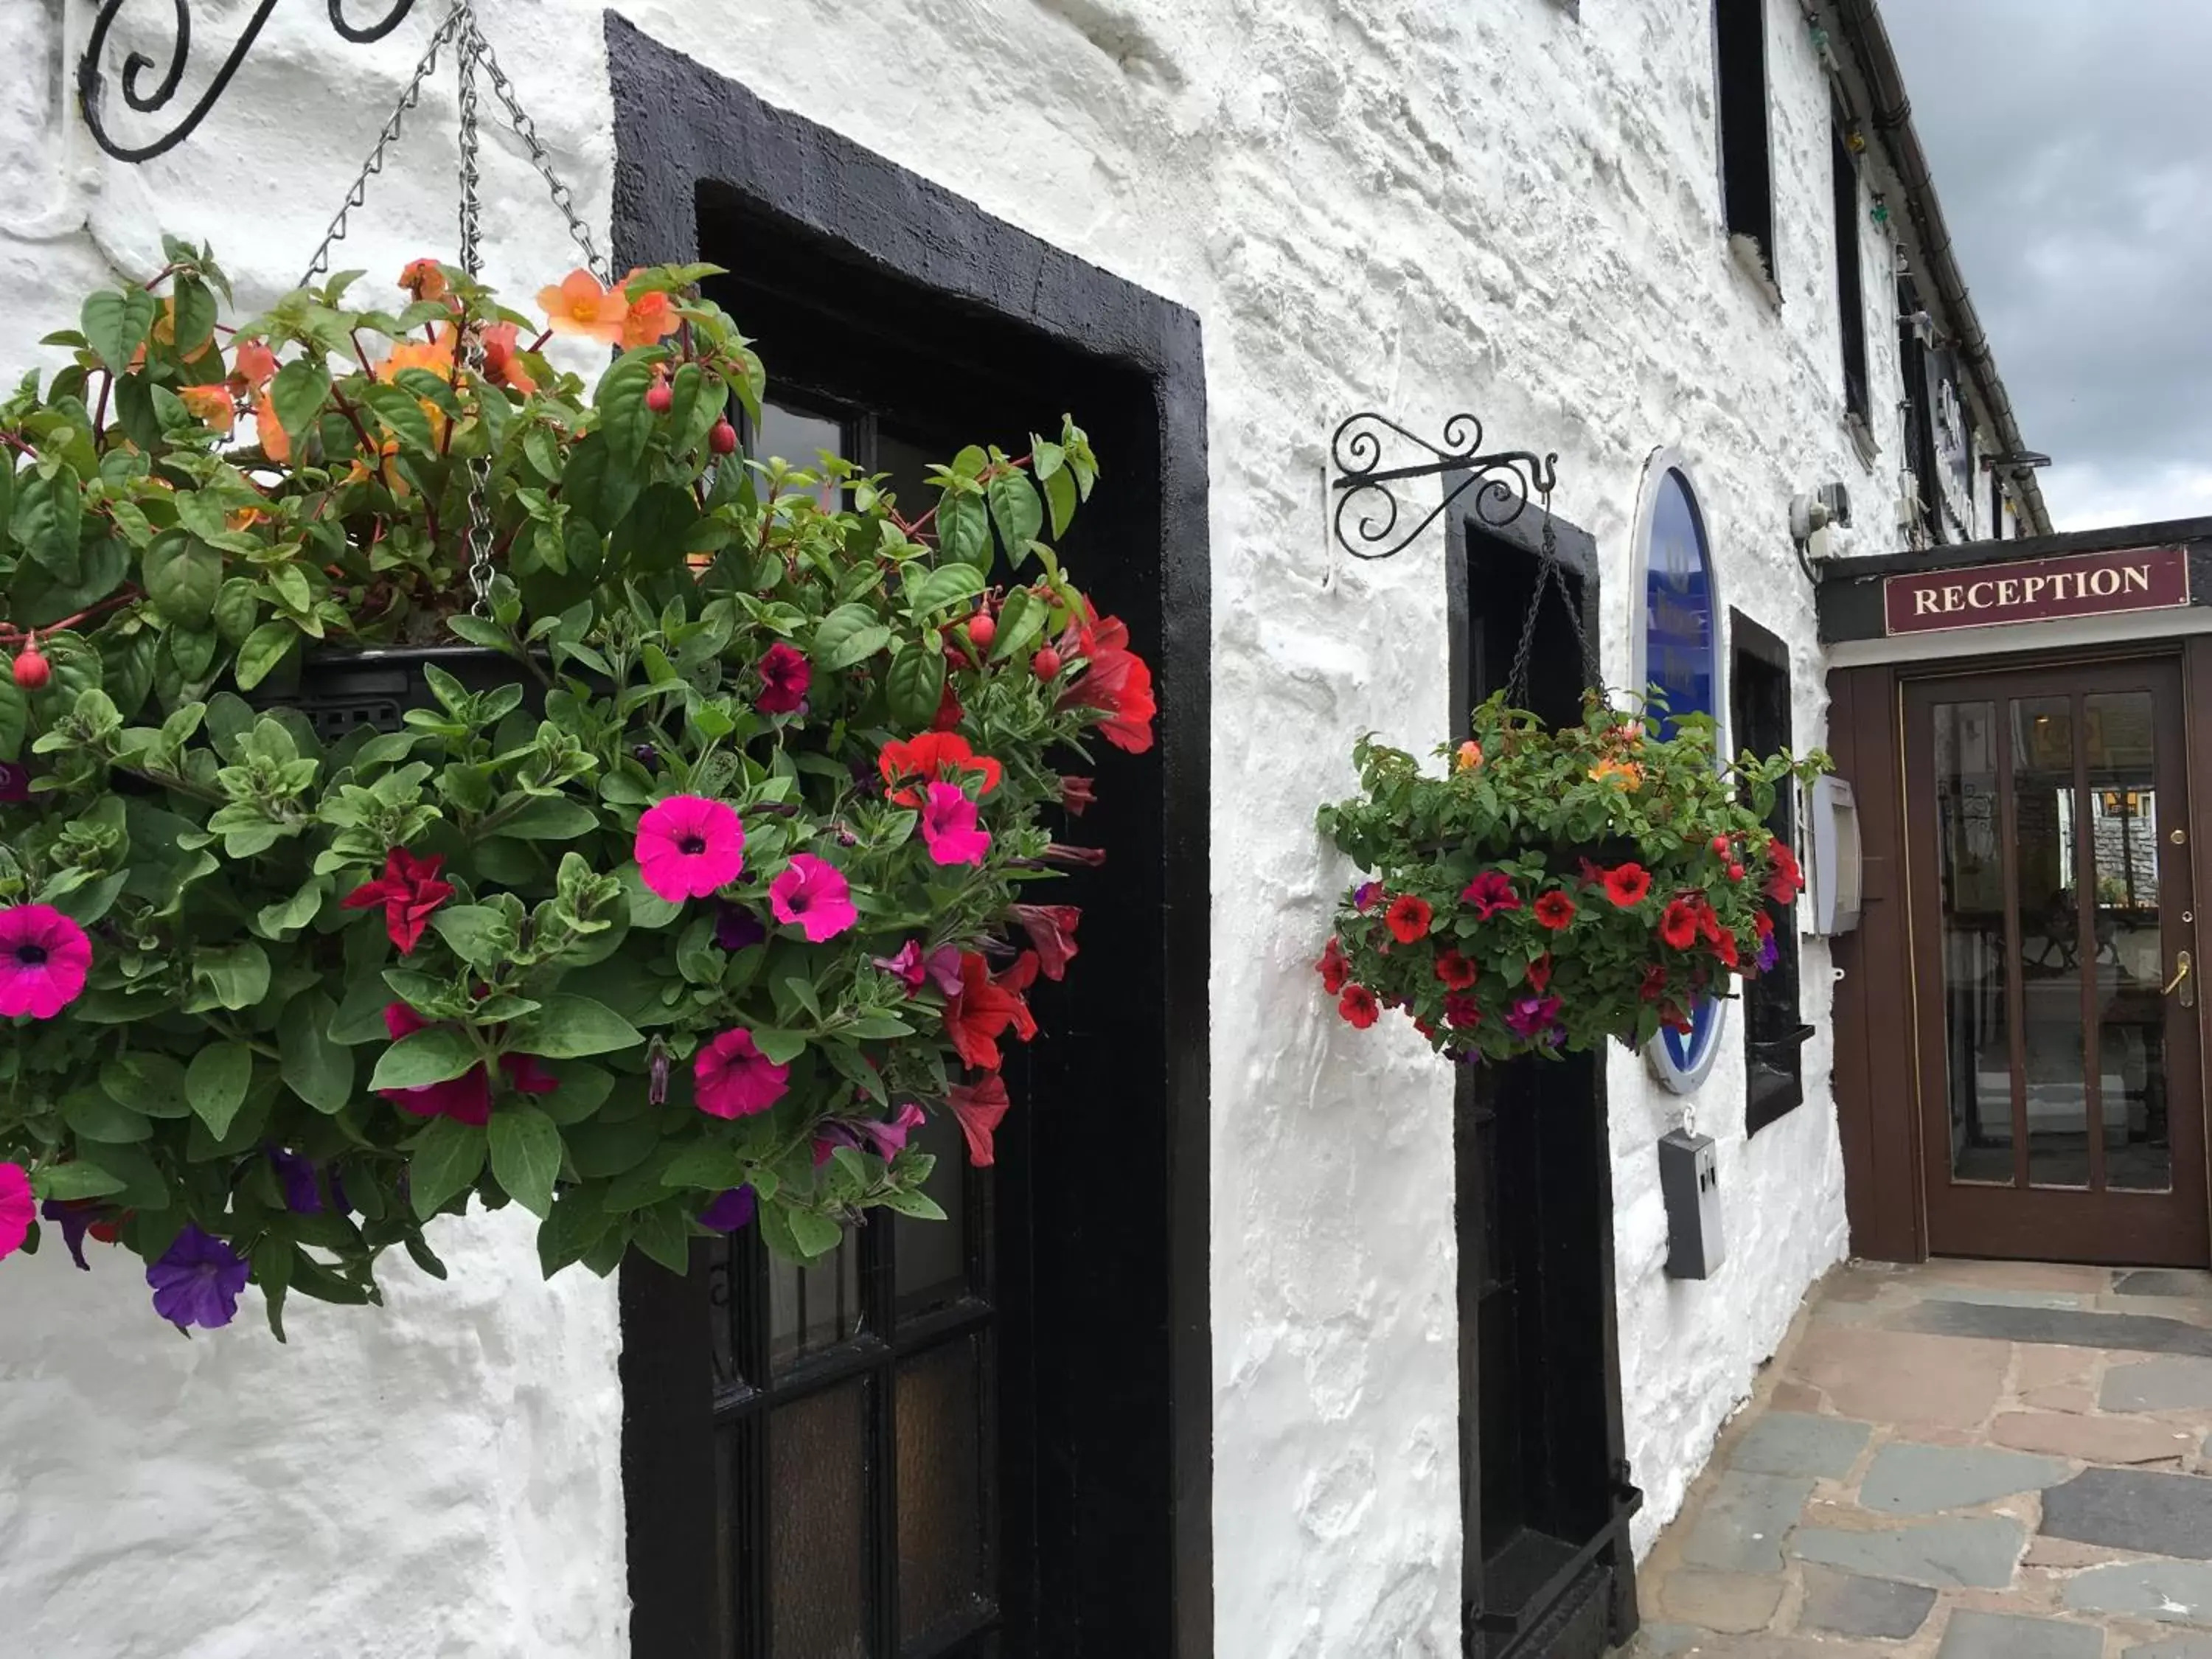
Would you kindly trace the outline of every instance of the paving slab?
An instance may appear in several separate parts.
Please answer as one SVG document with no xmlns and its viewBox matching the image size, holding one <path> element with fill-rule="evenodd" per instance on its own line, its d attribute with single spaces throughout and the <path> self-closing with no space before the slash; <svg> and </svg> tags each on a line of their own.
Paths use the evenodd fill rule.
<svg viewBox="0 0 2212 1659">
<path fill-rule="evenodd" d="M 1790 1363 L 1790 1376 L 1821 1389 L 1837 1412 L 1850 1419 L 1899 1425 L 1929 1425 L 1974 1430 L 1985 1421 L 2002 1390 L 2009 1366 L 2010 1348 L 2001 1341 L 1954 1340 L 1943 1337 L 1875 1328 L 1814 1326 L 1806 1330 Z"/>
<path fill-rule="evenodd" d="M 2212 1659 L 2212 1637 L 2187 1634 L 2180 1634 L 2125 1649 L 2123 1659 Z"/>
<path fill-rule="evenodd" d="M 2212 1626 L 2212 1566 L 2184 1561 L 2136 1561 L 2085 1570 L 2065 1581 L 2061 1592 L 2066 1606 L 2075 1610 L 2137 1616 L 2163 1622 Z"/>
<path fill-rule="evenodd" d="M 2212 1408 L 2212 1358 L 2168 1356 L 2115 1365 L 2106 1372 L 2100 1397 L 2100 1405 L 2106 1411 L 2143 1412 Z"/>
<path fill-rule="evenodd" d="M 2147 1352 L 2170 1352 L 2212 1357 L 2212 1329 L 2173 1318 L 2064 1309 L 2020 1308 L 1942 1300 L 1921 1301 L 1890 1314 L 1884 1322 L 1891 1330 L 1938 1335 Z"/>
<path fill-rule="evenodd" d="M 1961 1609 L 1952 1613 L 1936 1659 L 2101 1659 L 2105 1646 L 2101 1631 L 2091 1626 L 2040 1619 Z"/>
<path fill-rule="evenodd" d="M 2014 1352 L 2014 1386 L 2023 1390 L 2086 1381 L 2099 1357 L 2093 1352 L 2062 1346 L 2027 1345 L 2016 1347 Z"/>
<path fill-rule="evenodd" d="M 2028 1534 L 2022 1522 L 2008 1516 L 1949 1518 L 1910 1527 L 1864 1531 L 1808 1527 L 1798 1528 L 1791 1540 L 1792 1552 L 1800 1559 L 1869 1576 L 1940 1588 L 1960 1586 L 2002 1589 L 2011 1584 Z"/>
<path fill-rule="evenodd" d="M 2000 1414 L 1990 1426 L 1990 1437 L 2003 1446 L 2100 1463 L 2138 1464 L 2179 1459 L 2187 1455 L 2196 1438 L 2192 1434 L 2156 1422 L 2124 1417 L 2094 1418 L 2069 1414 L 2021 1412 Z"/>
<path fill-rule="evenodd" d="M 2013 1289 L 2100 1291 L 2110 1287 L 2112 1273 L 2110 1269 L 2077 1265 L 2009 1261 L 1979 1261 L 1960 1259 L 1936 1259 L 1910 1270 L 1901 1277 L 1923 1291 L 1944 1284 L 1962 1284 Z"/>
<path fill-rule="evenodd" d="M 1729 1470 L 1711 1488 L 1682 1553 L 1685 1565 L 1726 1572 L 1754 1573 L 1779 1571 L 1783 1564 L 1782 1540 L 1796 1523 L 1812 1491 L 1814 1480 Z"/>
<path fill-rule="evenodd" d="M 1740 1633 L 1765 1630 L 1772 1620 L 1788 1580 L 1778 1574 L 1741 1574 L 1685 1569 L 1668 1574 L 1656 1587 L 1657 1602 L 1670 1620 L 1720 1632 Z"/>
<path fill-rule="evenodd" d="M 1741 1437 L 1728 1460 L 1733 1468 L 1777 1475 L 1799 1475 L 1839 1479 L 1849 1473 L 1871 1435 L 1871 1425 L 1844 1419 L 1770 1410 Z"/>
<path fill-rule="evenodd" d="M 1926 1514 L 1977 1507 L 1997 1498 L 2051 1486 L 2068 1478 L 2069 1466 L 2063 1459 L 1981 1447 L 1947 1447 L 1899 1441 L 1885 1445 L 1877 1454 L 1861 1487 L 1859 1504 L 1867 1510 L 1899 1514 Z"/>
<path fill-rule="evenodd" d="M 1935 1606 L 1937 1592 L 1932 1589 L 1856 1575 L 1808 1563 L 1803 1567 L 1804 1598 L 1798 1621 L 1801 1629 L 1860 1638 L 1902 1639 L 1917 1633 Z"/>
<path fill-rule="evenodd" d="M 2041 1530 L 2047 1535 L 2143 1553 L 2198 1560 L 2212 1560 L 2212 1478 L 2094 1467 L 2045 1492 Z"/>
<path fill-rule="evenodd" d="M 1968 1285 L 1938 1285 L 1929 1286 L 1923 1291 L 1921 1300 L 1969 1303 L 1984 1305 L 2024 1308 L 2087 1310 L 2094 1306 L 2093 1294 L 2070 1291 L 2004 1289 Z"/>
<path fill-rule="evenodd" d="M 2198 1271 L 2174 1269 L 2139 1269 L 2119 1273 L 2112 1287 L 2113 1293 L 2126 1296 L 2212 1298 L 2212 1274 Z"/>
</svg>

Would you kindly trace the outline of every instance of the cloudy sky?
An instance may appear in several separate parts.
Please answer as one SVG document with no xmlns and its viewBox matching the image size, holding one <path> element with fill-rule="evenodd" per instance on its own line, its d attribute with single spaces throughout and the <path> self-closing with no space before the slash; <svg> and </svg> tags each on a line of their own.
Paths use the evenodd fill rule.
<svg viewBox="0 0 2212 1659">
<path fill-rule="evenodd" d="M 2212 0 L 1882 0 L 1882 13 L 1909 82 L 1914 121 L 1929 155 L 1957 253 L 2029 446 L 2055 457 L 2041 482 L 2055 520 L 2063 529 L 2212 514 L 2212 130 L 2203 81 L 2212 64 Z"/>
</svg>

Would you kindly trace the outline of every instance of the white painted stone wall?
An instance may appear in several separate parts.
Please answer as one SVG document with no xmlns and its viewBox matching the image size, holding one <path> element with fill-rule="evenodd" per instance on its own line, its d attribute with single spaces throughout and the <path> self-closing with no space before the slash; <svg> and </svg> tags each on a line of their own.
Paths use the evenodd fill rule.
<svg viewBox="0 0 2212 1659">
<path fill-rule="evenodd" d="M 1345 414 L 1380 407 L 1422 428 L 1473 407 L 1502 445 L 1560 452 L 1559 511 L 1595 534 L 1606 564 L 1605 672 L 1626 680 L 1632 616 L 1627 541 L 1644 458 L 1662 445 L 1689 455 L 1717 551 L 1722 595 L 1793 644 L 1801 743 L 1824 735 L 1811 601 L 1784 532 L 1789 495 L 1832 479 L 1878 507 L 1842 544 L 1882 550 L 1897 450 L 1863 466 L 1844 429 L 1831 247 L 1827 91 L 1792 3 L 1769 5 L 1779 308 L 1731 261 L 1721 227 L 1706 0 L 1584 0 L 1579 23 L 1549 0 L 806 0 L 774 6 L 622 0 L 645 30 L 1042 237 L 1195 310 L 1207 348 L 1214 588 L 1213 1259 L 1217 1650 L 1223 1659 L 1367 1659 L 1458 1652 L 1459 1504 L 1449 1079 L 1408 1031 L 1352 1032 L 1321 999 L 1310 968 L 1346 869 L 1321 849 L 1313 808 L 1350 787 L 1349 744 L 1364 729 L 1424 749 L 1447 732 L 1441 536 L 1382 566 L 1332 558 L 1324 529 L 1324 441 Z M 84 1656 L 613 1656 L 625 1651 L 613 1292 L 588 1277 L 540 1285 L 525 1237 L 492 1222 L 440 1286 L 398 1265 L 387 1315 L 297 1305 L 286 1351 L 247 1325 L 185 1344 L 152 1318 L 137 1280 L 107 1262 L 76 1276 L 57 1250 L 0 1272 L 0 1601 L 25 1651 Z M 106 263 L 150 270 L 158 227 L 213 239 L 251 306 L 289 285 L 420 48 L 427 18 L 369 49 L 340 46 L 314 5 L 283 6 L 210 125 L 179 152 L 138 169 L 103 161 L 61 115 L 86 0 L 0 0 L 0 364 L 22 365 Z M 1680 1110 L 1623 1056 L 1612 1073 L 1621 1360 L 1643 1545 L 1668 1517 L 1812 1279 L 1844 1249 L 1823 945 L 1805 947 L 1808 1104 L 1746 1143 L 1736 1041 L 1698 1099 L 1698 1127 L 1719 1138 L 1730 1261 L 1710 1284 L 1667 1280 L 1653 1142 Z M 596 223 L 605 225 L 612 146 L 598 9 L 581 0 L 484 0 L 480 15 Z M 451 92 L 441 89 L 338 261 L 377 273 L 449 245 Z M 486 228 L 493 278 L 525 295 L 574 263 L 514 143 L 495 141 Z M 1898 395 L 1888 239 L 1867 228 L 1868 334 L 1877 410 Z M 195 27 L 227 42 L 246 8 L 209 3 Z"/>
</svg>

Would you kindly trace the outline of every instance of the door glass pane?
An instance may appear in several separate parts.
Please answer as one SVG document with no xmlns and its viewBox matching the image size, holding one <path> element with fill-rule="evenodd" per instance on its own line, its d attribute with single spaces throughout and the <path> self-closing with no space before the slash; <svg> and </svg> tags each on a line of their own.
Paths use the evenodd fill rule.
<svg viewBox="0 0 2212 1659">
<path fill-rule="evenodd" d="M 2095 875 L 2097 1051 L 2106 1182 L 2112 1188 L 2147 1192 L 2171 1189 L 2172 1161 L 2167 1136 L 2163 982 L 2166 970 L 2158 884 L 2159 828 L 2152 698 L 2148 692 L 2094 694 L 2085 699 L 2084 725 Z"/>
<path fill-rule="evenodd" d="M 868 1382 L 859 1379 L 775 1410 L 769 1421 L 771 1558 L 769 1577 L 773 1659 L 867 1659 L 866 1468 Z"/>
<path fill-rule="evenodd" d="M 820 451 L 841 457 L 848 447 L 843 427 L 840 421 L 770 402 L 764 403 L 750 450 L 752 459 L 764 462 L 771 458 L 781 458 L 792 467 L 820 472 Z M 837 492 L 827 481 L 815 491 L 825 511 L 836 511 Z"/>
<path fill-rule="evenodd" d="M 2076 741 L 2071 699 L 2057 696 L 2011 701 L 2013 826 L 2011 851 L 2021 933 L 2022 1027 L 2018 1049 L 2025 1081 L 2030 1185 L 2087 1186 L 2089 1104 L 2085 1056 L 2082 984 L 2094 952 L 2081 941 L 2081 884 L 2093 874 L 2077 844 Z"/>
<path fill-rule="evenodd" d="M 1932 709 L 1936 821 L 1948 1114 L 1954 1179 L 2010 1184 L 2014 1176 L 2003 861 L 1998 799 L 1999 757 L 1995 704 L 1978 701 L 1935 704 Z"/>
<path fill-rule="evenodd" d="M 902 1648 L 939 1632 L 951 1633 L 988 1610 L 990 1601 L 982 1465 L 988 1405 L 982 1385 L 980 1338 L 967 1335 L 901 1362 L 896 1400 L 900 1623 Z"/>
<path fill-rule="evenodd" d="M 933 1114 L 909 1143 L 937 1157 L 926 1191 L 947 1212 L 945 1221 L 933 1221 L 900 1215 L 896 1220 L 896 1311 L 901 1319 L 956 1301 L 969 1291 L 966 1231 L 966 1166 L 963 1139 L 950 1112 Z"/>
<path fill-rule="evenodd" d="M 857 1333 L 862 1322 L 858 1271 L 862 1245 L 859 1235 L 851 1232 L 835 1251 L 805 1269 L 772 1257 L 768 1267 L 770 1293 L 770 1357 L 773 1370 L 780 1375 L 806 1357 L 818 1353 Z"/>
</svg>

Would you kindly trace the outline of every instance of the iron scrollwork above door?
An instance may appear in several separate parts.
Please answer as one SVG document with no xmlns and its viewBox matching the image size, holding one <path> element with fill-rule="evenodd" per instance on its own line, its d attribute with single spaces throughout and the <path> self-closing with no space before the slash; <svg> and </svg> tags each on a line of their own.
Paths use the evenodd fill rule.
<svg viewBox="0 0 2212 1659">
<path fill-rule="evenodd" d="M 100 65 L 111 33 L 128 0 L 103 0 L 78 67 L 77 85 L 81 110 L 94 140 L 106 154 L 125 162 L 142 162 L 167 152 L 191 134 L 223 95 L 278 1 L 259 0 L 241 33 L 199 98 L 172 125 L 142 143 L 126 143 L 109 129 L 108 80 Z M 173 39 L 166 67 L 150 88 L 144 79 L 158 68 L 155 58 L 136 48 L 125 54 L 118 76 L 124 105 L 139 114 L 161 115 L 176 97 L 190 60 L 192 43 L 191 0 L 172 0 Z M 391 33 L 411 10 L 416 0 L 383 0 L 388 9 L 371 21 L 356 24 L 346 15 L 347 0 L 325 0 L 329 21 L 341 38 L 353 44 L 371 44 Z"/>
<path fill-rule="evenodd" d="M 1378 412 L 1352 415 L 1338 428 L 1331 442 L 1332 487 L 1338 494 L 1333 526 L 1340 546 L 1363 561 L 1386 559 L 1402 550 L 1471 488 L 1474 515 L 1495 529 L 1516 520 L 1533 497 L 1548 497 L 1556 484 L 1557 453 L 1540 456 L 1526 450 L 1482 453 L 1483 424 L 1472 413 L 1460 412 L 1445 421 L 1439 441 L 1431 442 Z M 1400 530 L 1401 507 L 1392 483 L 1431 477 L 1446 477 L 1449 481 L 1440 500 L 1408 529 Z M 1425 453 L 1428 458 L 1404 465 L 1384 467 L 1387 433 Z"/>
</svg>

